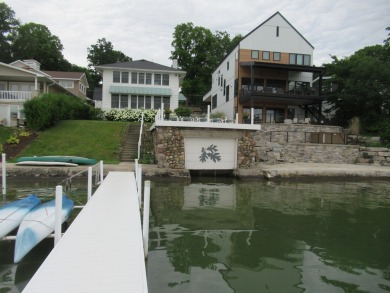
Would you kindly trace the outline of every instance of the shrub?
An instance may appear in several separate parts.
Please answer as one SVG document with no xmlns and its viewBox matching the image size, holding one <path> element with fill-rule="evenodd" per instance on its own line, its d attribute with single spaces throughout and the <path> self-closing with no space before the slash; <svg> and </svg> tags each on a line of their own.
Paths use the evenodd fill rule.
<svg viewBox="0 0 390 293">
<path fill-rule="evenodd" d="M 18 136 L 23 137 L 27 137 L 31 135 L 31 133 L 27 131 L 24 130 L 22 131 L 18 134 Z"/>
<path fill-rule="evenodd" d="M 224 119 L 226 118 L 226 114 L 223 112 L 215 112 L 210 114 L 210 118 L 219 118 Z"/>
<path fill-rule="evenodd" d="M 146 110 L 144 109 L 111 109 L 104 112 L 104 114 L 106 119 L 112 121 L 121 121 L 136 122 L 140 122 L 142 118 L 142 114 L 144 114 L 144 122 L 153 122 L 155 121 L 155 117 L 157 113 L 157 110 L 151 109 Z"/>
<path fill-rule="evenodd" d="M 179 106 L 175 111 L 176 115 L 182 117 L 189 117 L 191 115 L 192 111 L 190 108 L 183 106 Z"/>
<path fill-rule="evenodd" d="M 29 100 L 24 103 L 24 110 L 28 128 L 35 130 L 40 130 L 51 127 L 61 120 L 66 120 L 89 119 L 90 115 L 90 107 L 82 101 L 79 98 L 62 94 L 45 94 L 36 98 Z"/>
<path fill-rule="evenodd" d="M 7 138 L 7 143 L 10 144 L 19 144 L 20 140 L 17 135 L 15 135 L 11 136 L 8 140 Z"/>
</svg>

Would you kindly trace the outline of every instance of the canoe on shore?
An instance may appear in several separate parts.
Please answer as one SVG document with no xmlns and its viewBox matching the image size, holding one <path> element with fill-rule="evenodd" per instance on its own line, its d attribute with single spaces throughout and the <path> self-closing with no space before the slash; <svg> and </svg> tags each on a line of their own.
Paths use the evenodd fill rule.
<svg viewBox="0 0 390 293">
<path fill-rule="evenodd" d="M 78 166 L 78 164 L 65 162 L 55 162 L 37 161 L 21 161 L 23 162 L 19 162 L 15 163 L 15 165 L 20 166 L 57 166 L 70 167 L 74 167 Z"/>
<path fill-rule="evenodd" d="M 14 262 L 17 263 L 21 261 L 21 259 L 39 243 L 53 232 L 55 228 L 55 199 L 36 207 L 27 214 L 23 219 L 20 225 L 16 236 L 15 247 Z M 65 222 L 69 217 L 73 209 L 75 203 L 65 195 L 62 196 L 62 214 L 61 223 Z"/>
<path fill-rule="evenodd" d="M 93 165 L 97 163 L 98 162 L 94 159 L 87 158 L 83 157 L 71 156 L 63 156 L 60 155 L 56 156 L 42 156 L 22 157 L 17 159 L 16 162 L 18 163 L 27 162 L 25 161 L 33 162 L 31 161 L 40 162 L 56 162 L 69 163 L 81 165 Z"/>
<path fill-rule="evenodd" d="M 40 200 L 35 194 L 31 194 L 25 198 L 18 200 L 12 202 L 0 207 L 0 238 L 1 238 L 7 235 L 19 226 L 25 216 L 34 208 L 40 204 Z"/>
</svg>

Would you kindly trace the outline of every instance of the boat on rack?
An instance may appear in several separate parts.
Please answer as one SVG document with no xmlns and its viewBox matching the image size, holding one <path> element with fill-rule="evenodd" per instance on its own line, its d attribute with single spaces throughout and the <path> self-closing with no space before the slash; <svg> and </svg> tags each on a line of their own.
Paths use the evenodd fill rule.
<svg viewBox="0 0 390 293">
<path fill-rule="evenodd" d="M 39 164 L 41 161 L 43 166 L 47 162 L 54 163 L 68 163 L 82 165 L 93 165 L 97 163 L 96 159 L 74 156 L 67 156 L 58 155 L 54 156 L 37 156 L 25 157 L 21 157 L 16 160 L 17 164 L 19 163 L 28 162 L 31 164 L 31 162 L 38 162 L 35 164 Z"/>
<path fill-rule="evenodd" d="M 0 238 L 1 238 L 9 234 L 21 224 L 22 220 L 32 209 L 36 207 L 41 203 L 39 198 L 34 194 L 32 194 L 22 199 L 17 200 L 0 207 Z"/>
<path fill-rule="evenodd" d="M 55 199 L 36 207 L 27 214 L 23 219 L 19 227 L 16 237 L 15 245 L 14 262 L 16 263 L 20 262 L 23 257 L 40 242 L 49 235 L 54 232 L 55 224 Z M 75 203 L 65 195 L 62 196 L 62 214 L 61 223 L 65 222 L 69 217 L 73 209 Z"/>
</svg>

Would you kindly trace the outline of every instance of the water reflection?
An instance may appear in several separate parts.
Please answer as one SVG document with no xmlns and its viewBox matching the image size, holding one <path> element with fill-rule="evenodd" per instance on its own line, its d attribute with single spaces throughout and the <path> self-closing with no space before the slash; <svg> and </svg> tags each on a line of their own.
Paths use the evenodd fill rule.
<svg viewBox="0 0 390 293">
<path fill-rule="evenodd" d="M 376 292 L 390 292 L 390 252 L 388 248 L 390 241 L 390 185 L 385 181 L 349 182 L 301 182 L 233 181 L 217 182 L 213 180 L 208 182 L 177 183 L 155 182 L 152 191 L 152 207 L 153 223 L 150 233 L 150 251 L 147 266 L 150 292 Z"/>
</svg>

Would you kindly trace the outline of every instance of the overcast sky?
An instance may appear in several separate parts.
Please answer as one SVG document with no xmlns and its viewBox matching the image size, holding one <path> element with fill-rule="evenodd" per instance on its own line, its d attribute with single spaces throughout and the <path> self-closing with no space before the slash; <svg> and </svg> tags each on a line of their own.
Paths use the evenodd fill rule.
<svg viewBox="0 0 390 293">
<path fill-rule="evenodd" d="M 144 59 L 169 66 L 171 65 L 172 38 L 174 29 L 178 24 L 190 22 L 208 29 L 214 33 L 218 31 L 226 31 L 232 38 L 237 34 L 245 35 L 278 11 L 315 47 L 314 56 L 314 64 L 318 66 L 331 61 L 329 55 L 340 57 L 349 56 L 359 49 L 376 44 L 382 44 L 388 33 L 385 29 L 390 26 L 390 0 L 282 0 L 276 1 L 260 0 L 117 0 L 7 0 L 3 1 L 15 12 L 15 16 L 23 23 L 33 22 L 47 26 L 53 35 L 58 36 L 64 47 L 63 53 L 68 62 L 87 67 L 87 48 L 96 43 L 99 38 L 105 38 L 113 44 L 115 50 L 121 51 L 134 60 Z"/>
</svg>

